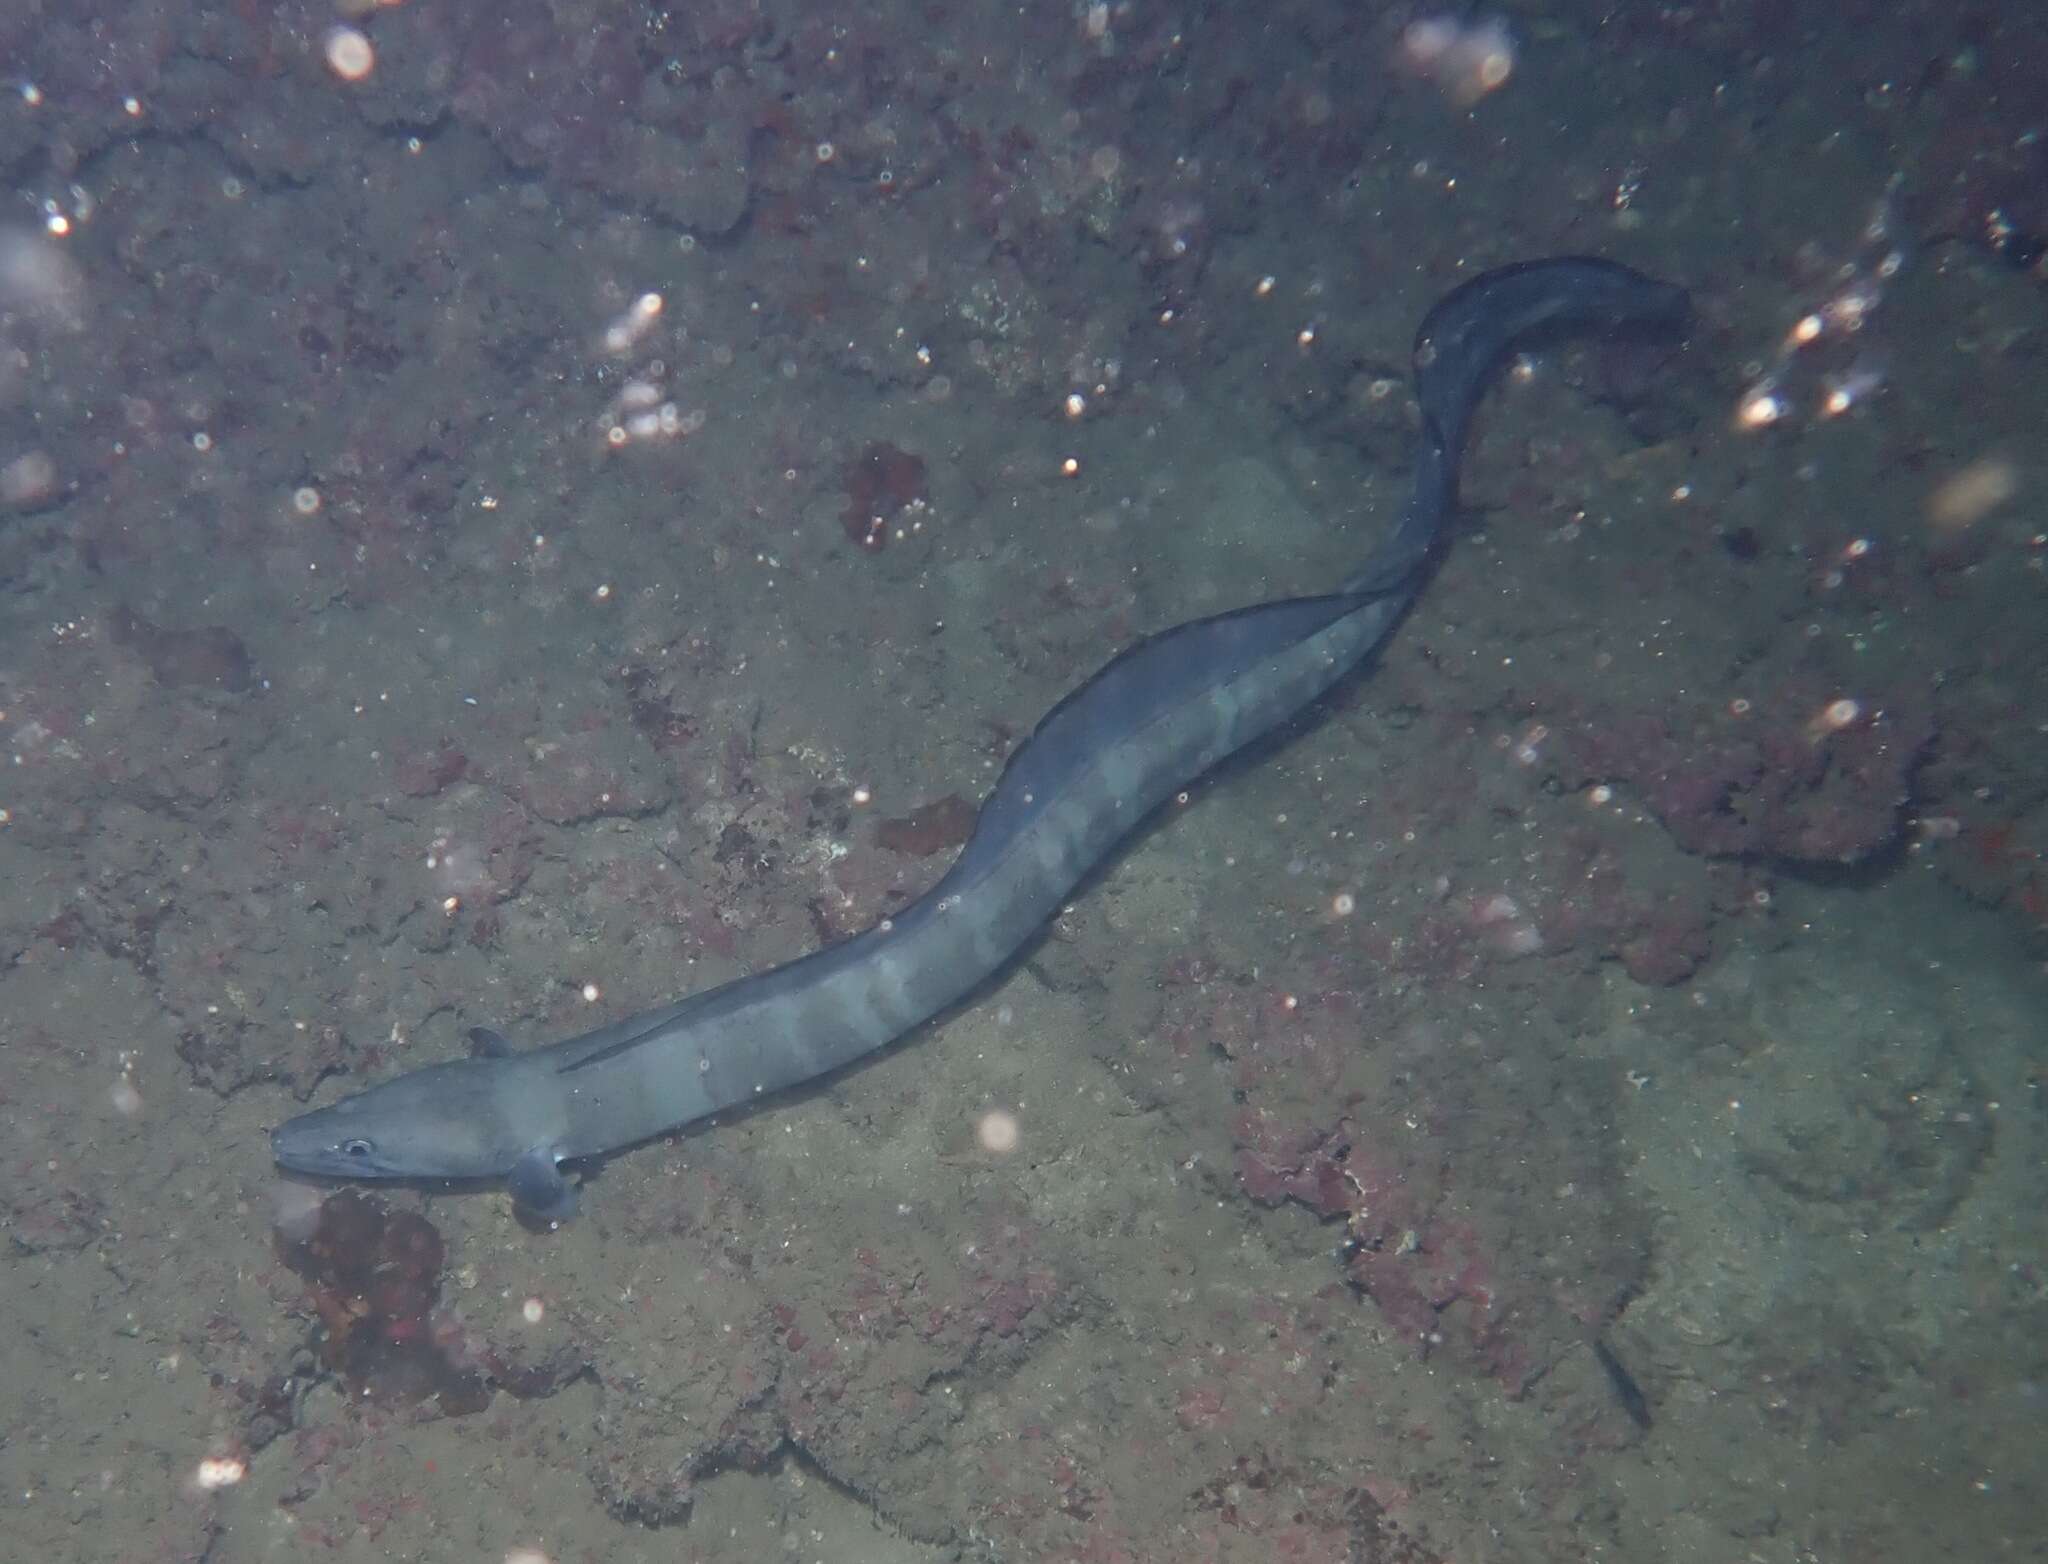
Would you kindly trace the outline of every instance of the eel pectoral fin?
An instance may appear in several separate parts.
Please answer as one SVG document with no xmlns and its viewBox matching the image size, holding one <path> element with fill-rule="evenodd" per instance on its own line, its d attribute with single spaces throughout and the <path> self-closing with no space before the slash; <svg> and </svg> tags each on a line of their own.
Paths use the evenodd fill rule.
<svg viewBox="0 0 2048 1564">
<path fill-rule="evenodd" d="M 515 1049 L 503 1035 L 492 1028 L 477 1026 L 469 1029 L 468 1036 L 471 1046 L 472 1057 L 487 1058 L 507 1058 L 513 1055 Z"/>
<path fill-rule="evenodd" d="M 552 1223 L 564 1222 L 575 1216 L 578 1206 L 578 1190 L 562 1175 L 555 1154 L 545 1147 L 535 1147 L 522 1154 L 511 1170 L 506 1183 L 517 1207 L 534 1218 Z"/>
</svg>

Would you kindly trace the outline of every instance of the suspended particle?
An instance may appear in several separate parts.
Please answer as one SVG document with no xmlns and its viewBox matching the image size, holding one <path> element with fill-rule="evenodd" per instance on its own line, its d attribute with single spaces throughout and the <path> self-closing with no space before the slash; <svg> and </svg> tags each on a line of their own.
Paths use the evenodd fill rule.
<svg viewBox="0 0 2048 1564">
<path fill-rule="evenodd" d="M 58 474 L 55 461 L 46 452 L 35 450 L 27 452 L 0 466 L 0 507 L 11 509 L 31 509 L 44 503 L 58 492 Z"/>
<path fill-rule="evenodd" d="M 1461 107 L 1470 107 L 1482 97 L 1504 85 L 1513 73 L 1515 61 L 1514 43 L 1505 23 L 1497 19 L 1469 26 L 1450 16 L 1417 19 L 1404 31 L 1398 49 L 1400 61 L 1407 69 L 1432 81 L 1448 97 Z"/>
<path fill-rule="evenodd" d="M 1843 288 L 1823 305 L 1822 311 L 1830 324 L 1850 332 L 1861 331 L 1882 300 L 1882 288 L 1876 278 L 1852 275 Z"/>
<path fill-rule="evenodd" d="M 337 26 L 329 29 L 323 41 L 323 52 L 329 68 L 342 80 L 352 82 L 364 80 L 372 73 L 375 63 L 374 49 L 367 35 L 353 27 Z"/>
<path fill-rule="evenodd" d="M 1811 344 L 1819 339 L 1825 330 L 1827 323 L 1826 317 L 1818 311 L 1809 311 L 1796 322 L 1788 334 L 1785 348 L 1788 353 Z"/>
<path fill-rule="evenodd" d="M 211 1492 L 239 1484 L 247 1476 L 247 1462 L 240 1457 L 233 1455 L 219 1455 L 206 1458 L 200 1462 L 194 1475 L 194 1483 L 200 1491 Z"/>
<path fill-rule="evenodd" d="M 1474 97 L 1497 90 L 1507 82 L 1514 68 L 1514 46 L 1505 23 L 1496 19 L 1467 30 L 1463 40 L 1463 62 L 1466 68 L 1461 86 Z"/>
<path fill-rule="evenodd" d="M 2001 455 L 1977 459 L 1943 481 L 1930 496 L 1927 507 L 1928 520 L 1938 529 L 1951 533 L 1967 530 L 2020 493 L 2019 471 L 2011 460 Z"/>
<path fill-rule="evenodd" d="M 1820 409 L 1821 416 L 1828 418 L 1840 417 L 1865 401 L 1883 385 L 1883 370 L 1875 364 L 1861 364 L 1841 373 L 1827 376 L 1823 381 Z"/>
<path fill-rule="evenodd" d="M 1455 45 L 1459 36 L 1459 24 L 1449 16 L 1421 18 L 1411 23 L 1403 32 L 1400 45 L 1401 57 L 1411 68 L 1423 73 L 1431 73 Z"/>
<path fill-rule="evenodd" d="M 604 346 L 609 353 L 622 354 L 629 352 L 658 320 L 664 308 L 664 301 L 660 293 L 651 291 L 638 296 L 627 309 L 607 327 L 604 336 Z"/>
<path fill-rule="evenodd" d="M 983 1150 L 992 1155 L 1006 1155 L 1016 1150 L 1021 1138 L 1021 1127 L 1015 1115 L 1003 1109 L 992 1109 L 981 1116 L 976 1125 L 976 1137 Z"/>
<path fill-rule="evenodd" d="M 1756 430 L 1770 427 L 1782 421 L 1790 411 L 1789 404 L 1779 391 L 1774 380 L 1767 380 L 1754 386 L 1744 393 L 1737 405 L 1735 420 L 1737 428 L 1743 430 Z"/>
<path fill-rule="evenodd" d="M 19 316 L 51 329 L 76 330 L 84 326 L 86 287 L 84 274 L 63 247 L 30 230 L 6 225 L 0 228 L 0 317 Z M 61 209 L 52 202 L 44 210 L 62 216 Z"/>
<path fill-rule="evenodd" d="M 1859 723 L 1865 714 L 1861 702 L 1844 696 L 1828 703 L 1808 722 L 1807 729 L 1810 738 L 1818 740 L 1843 731 Z"/>
</svg>

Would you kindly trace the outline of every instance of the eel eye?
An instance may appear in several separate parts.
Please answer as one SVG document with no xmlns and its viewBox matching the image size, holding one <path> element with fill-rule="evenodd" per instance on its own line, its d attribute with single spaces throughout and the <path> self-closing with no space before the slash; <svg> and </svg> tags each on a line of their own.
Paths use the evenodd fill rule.
<svg viewBox="0 0 2048 1564">
<path fill-rule="evenodd" d="M 369 1139 L 355 1138 L 343 1142 L 340 1148 L 343 1154 L 352 1159 L 366 1159 L 374 1153 L 374 1144 Z"/>
</svg>

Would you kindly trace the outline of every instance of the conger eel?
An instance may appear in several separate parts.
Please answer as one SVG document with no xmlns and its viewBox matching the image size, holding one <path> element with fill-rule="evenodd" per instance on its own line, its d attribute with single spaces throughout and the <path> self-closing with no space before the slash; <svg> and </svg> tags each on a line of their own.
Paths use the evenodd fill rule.
<svg viewBox="0 0 2048 1564">
<path fill-rule="evenodd" d="M 1689 309 L 1684 291 L 1603 259 L 1567 257 L 1501 267 L 1455 288 L 1428 313 L 1417 335 L 1413 363 L 1421 416 L 1411 491 L 1392 535 L 1334 594 L 1274 601 L 1179 625 L 1130 646 L 1057 705 L 1013 754 L 951 868 L 927 893 L 865 932 L 782 965 L 541 1048 L 515 1053 L 493 1033 L 478 1031 L 479 1055 L 416 1069 L 286 1122 L 271 1135 L 274 1160 L 287 1170 L 333 1179 L 506 1180 L 519 1206 L 545 1220 L 568 1216 L 576 1199 L 562 1166 L 606 1154 L 833 1072 L 879 1050 L 973 992 L 1029 942 L 1084 879 L 1157 808 L 1223 759 L 1300 715 L 1383 643 L 1423 587 L 1454 497 L 1460 446 L 1474 407 L 1508 345 L 1541 330 L 1682 329 Z"/>
</svg>

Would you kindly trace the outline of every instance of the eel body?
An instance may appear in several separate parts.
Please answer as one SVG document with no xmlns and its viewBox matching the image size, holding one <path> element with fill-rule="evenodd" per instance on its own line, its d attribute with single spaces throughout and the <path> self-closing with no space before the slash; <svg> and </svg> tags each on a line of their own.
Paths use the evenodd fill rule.
<svg viewBox="0 0 2048 1564">
<path fill-rule="evenodd" d="M 271 1136 L 276 1163 L 302 1174 L 349 1179 L 507 1179 L 520 1205 L 545 1218 L 567 1215 L 575 1198 L 561 1165 L 610 1152 L 825 1075 L 875 1052 L 973 992 L 1029 942 L 1090 872 L 1162 804 L 1221 760 L 1299 716 L 1382 645 L 1422 587 L 1454 501 L 1458 455 L 1470 414 L 1508 346 L 1545 331 L 1679 329 L 1688 313 L 1684 291 L 1608 261 L 1570 256 L 1492 270 L 1453 290 L 1430 311 L 1417 335 L 1413 367 L 1421 413 L 1411 488 L 1394 531 L 1357 573 L 1329 595 L 1273 601 L 1172 627 L 1125 650 L 1053 709 L 1014 753 L 948 873 L 917 901 L 863 933 L 785 964 L 547 1046 L 516 1054 L 488 1032 L 481 1055 L 420 1068 L 288 1121 Z"/>
</svg>

